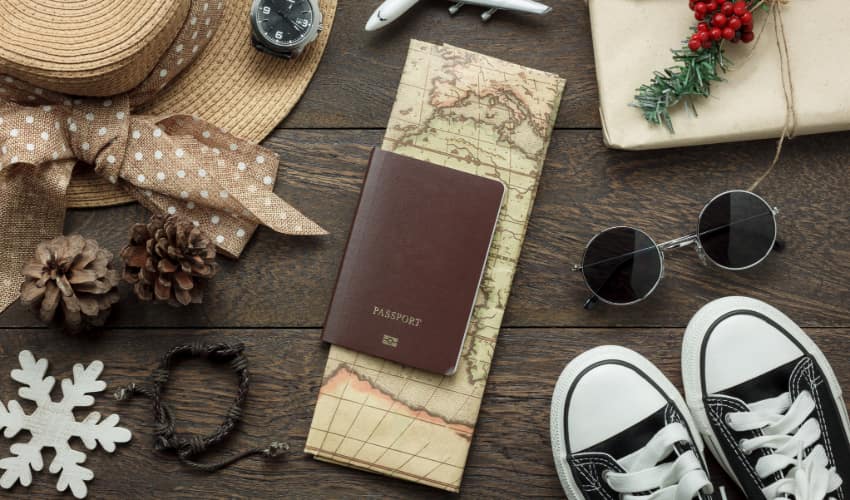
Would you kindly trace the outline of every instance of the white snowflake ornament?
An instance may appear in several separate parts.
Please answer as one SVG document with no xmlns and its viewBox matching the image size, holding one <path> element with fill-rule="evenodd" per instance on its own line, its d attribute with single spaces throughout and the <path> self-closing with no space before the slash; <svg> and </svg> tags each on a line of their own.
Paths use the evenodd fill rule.
<svg viewBox="0 0 850 500">
<path fill-rule="evenodd" d="M 23 385 L 17 393 L 21 398 L 35 402 L 37 407 L 31 415 L 26 415 L 18 402 L 12 399 L 6 407 L 0 401 L 0 430 L 5 428 L 4 436 L 11 439 L 23 429 L 31 432 L 32 438 L 28 443 L 15 443 L 9 448 L 13 456 L 0 460 L 0 469 L 6 470 L 0 477 L 0 488 L 9 489 L 19 481 L 25 488 L 31 484 L 32 471 L 41 471 L 43 467 L 41 449 L 51 446 L 55 451 L 55 457 L 48 468 L 50 473 L 59 475 L 57 490 L 64 491 L 69 487 L 76 498 L 84 498 L 87 493 L 86 481 L 93 479 L 94 475 L 91 470 L 80 465 L 86 460 L 86 454 L 72 449 L 68 442 L 71 437 L 79 437 L 89 450 L 95 449 L 98 444 L 108 452 L 114 452 L 116 443 L 126 443 L 133 437 L 129 430 L 117 426 L 120 418 L 115 413 L 102 420 L 99 412 L 92 412 L 80 423 L 75 418 L 73 409 L 79 407 L 91 407 L 94 403 L 94 398 L 88 394 L 104 391 L 106 383 L 98 379 L 103 369 L 103 363 L 95 360 L 86 367 L 77 363 L 73 368 L 73 379 L 63 379 L 61 385 L 63 396 L 61 402 L 54 402 L 50 395 L 55 382 L 53 377 L 45 375 L 48 365 L 47 359 L 36 360 L 30 351 L 25 350 L 19 353 L 20 368 L 11 371 L 11 378 Z"/>
</svg>

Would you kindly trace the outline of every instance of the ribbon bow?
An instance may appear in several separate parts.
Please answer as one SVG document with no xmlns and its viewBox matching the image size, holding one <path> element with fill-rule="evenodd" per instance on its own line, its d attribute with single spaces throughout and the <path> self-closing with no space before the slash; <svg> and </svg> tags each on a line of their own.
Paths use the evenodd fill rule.
<svg viewBox="0 0 850 500">
<path fill-rule="evenodd" d="M 179 50 L 169 50 L 152 75 L 131 93 L 109 98 L 73 98 L 33 86 L 10 76 L 0 77 L 0 239 L 0 313 L 17 298 L 21 266 L 38 242 L 61 232 L 65 209 L 65 191 L 77 160 L 91 164 L 98 174 L 124 187 L 146 207 L 154 212 L 186 215 L 209 235 L 223 253 L 237 258 L 259 223 L 286 235 L 316 235 L 327 234 L 322 228 L 272 193 L 278 166 L 277 155 L 271 151 L 238 138 L 196 117 L 181 115 L 159 116 L 132 114 L 131 109 L 148 101 L 167 83 L 155 80 L 169 73 L 168 69 L 184 62 L 171 60 Z M 202 12 L 211 20 L 202 28 L 212 30 L 220 12 L 194 1 L 186 24 L 174 43 L 175 47 L 190 39 L 207 40 L 209 36 L 198 37 L 195 16 Z M 172 78 L 180 71 L 171 71 Z"/>
</svg>

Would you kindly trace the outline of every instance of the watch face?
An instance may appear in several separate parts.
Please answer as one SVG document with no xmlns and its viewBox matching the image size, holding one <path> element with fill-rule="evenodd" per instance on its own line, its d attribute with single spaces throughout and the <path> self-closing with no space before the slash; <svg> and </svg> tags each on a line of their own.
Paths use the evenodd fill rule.
<svg viewBox="0 0 850 500">
<path fill-rule="evenodd" d="M 303 40 L 307 35 L 314 23 L 314 14 L 309 0 L 260 0 L 256 5 L 254 24 L 258 29 L 260 35 L 267 41 L 276 45 L 286 47 L 294 45 Z"/>
</svg>

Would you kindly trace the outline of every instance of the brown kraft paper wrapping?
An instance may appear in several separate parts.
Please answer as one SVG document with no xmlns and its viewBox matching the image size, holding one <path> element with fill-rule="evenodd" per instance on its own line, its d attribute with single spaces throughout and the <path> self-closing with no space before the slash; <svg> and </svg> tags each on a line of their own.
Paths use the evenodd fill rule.
<svg viewBox="0 0 850 500">
<path fill-rule="evenodd" d="M 758 10 L 755 14 L 755 32 L 759 34 L 765 19 L 769 19 L 760 39 L 750 44 L 725 44 L 733 66 L 724 76 L 726 81 L 712 83 L 710 98 L 693 98 L 699 116 L 690 116 L 684 106 L 678 106 L 671 114 L 676 133 L 672 134 L 662 126 L 654 126 L 645 121 L 640 110 L 629 106 L 639 86 L 650 81 L 653 73 L 673 65 L 671 49 L 680 47 L 697 22 L 684 0 L 588 0 L 605 144 L 612 148 L 639 150 L 773 138 L 780 137 L 786 121 L 786 103 L 783 90 L 779 51 L 772 18 L 767 11 Z M 845 0 L 791 1 L 781 7 L 785 36 L 787 41 L 796 120 L 795 135 L 815 134 L 850 129 L 850 69 L 847 65 L 850 42 L 850 4 Z"/>
</svg>

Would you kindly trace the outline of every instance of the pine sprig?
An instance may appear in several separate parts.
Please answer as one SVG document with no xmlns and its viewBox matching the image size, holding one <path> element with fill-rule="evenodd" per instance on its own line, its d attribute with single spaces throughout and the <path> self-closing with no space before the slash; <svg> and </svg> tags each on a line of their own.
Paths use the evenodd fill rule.
<svg viewBox="0 0 850 500">
<path fill-rule="evenodd" d="M 709 97 L 711 82 L 723 80 L 719 73 L 727 68 L 729 63 L 724 54 L 722 44 L 718 43 L 707 49 L 703 48 L 696 52 L 689 49 L 686 40 L 683 48 L 672 50 L 674 60 L 677 64 L 662 71 L 656 71 L 650 83 L 643 85 L 636 90 L 635 101 L 630 105 L 641 109 L 646 120 L 653 124 L 663 124 L 672 134 L 674 130 L 670 114 L 670 109 L 682 102 L 690 112 L 696 114 L 696 109 L 692 101 L 693 96 Z"/>
</svg>

